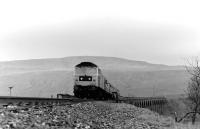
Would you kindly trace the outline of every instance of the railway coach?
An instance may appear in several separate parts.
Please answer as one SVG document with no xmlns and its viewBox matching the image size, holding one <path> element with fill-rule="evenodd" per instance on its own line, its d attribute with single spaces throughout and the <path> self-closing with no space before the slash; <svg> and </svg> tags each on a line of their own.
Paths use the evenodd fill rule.
<svg viewBox="0 0 200 129">
<path fill-rule="evenodd" d="M 95 64 L 90 62 L 81 62 L 81 63 L 75 66 L 74 79 L 74 96 L 81 98 L 96 99 L 106 100 L 110 99 L 115 100 L 113 99 L 118 99 L 119 94 L 119 90 L 113 86 L 108 81 L 104 76 L 101 71 L 99 67 Z"/>
</svg>

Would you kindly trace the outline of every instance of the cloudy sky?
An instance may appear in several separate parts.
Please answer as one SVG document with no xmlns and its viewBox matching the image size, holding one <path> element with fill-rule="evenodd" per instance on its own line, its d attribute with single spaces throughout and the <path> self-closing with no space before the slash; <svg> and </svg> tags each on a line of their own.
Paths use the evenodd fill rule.
<svg viewBox="0 0 200 129">
<path fill-rule="evenodd" d="M 72 56 L 105 56 L 120 57 L 130 59 L 147 61 L 153 63 L 159 63 L 171 65 L 175 65 L 184 64 L 184 58 L 200 55 L 200 18 L 199 14 L 200 10 L 200 2 L 191 0 L 166 0 L 141 0 L 137 1 L 100 0 L 101 1 L 93 0 L 62 0 L 57 1 L 45 0 L 36 0 L 32 1 L 24 0 L 9 0 L 3 1 L 0 1 L 0 61 L 45 58 L 50 58 Z"/>
</svg>

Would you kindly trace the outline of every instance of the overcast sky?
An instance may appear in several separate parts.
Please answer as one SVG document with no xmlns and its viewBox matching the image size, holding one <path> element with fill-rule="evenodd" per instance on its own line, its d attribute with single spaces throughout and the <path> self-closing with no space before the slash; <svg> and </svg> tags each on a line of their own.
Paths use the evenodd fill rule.
<svg viewBox="0 0 200 129">
<path fill-rule="evenodd" d="M 200 18 L 199 14 L 200 10 L 200 4 L 198 1 L 188 0 L 140 0 L 136 1 L 114 0 L 62 0 L 64 1 L 58 0 L 53 1 L 49 0 L 36 0 L 32 1 L 24 0 L 5 0 L 0 1 L 0 61 L 45 58 L 49 58 L 73 56 L 105 56 L 120 57 L 135 60 L 141 60 L 153 63 L 159 63 L 171 65 L 175 65 L 184 64 L 184 58 L 200 55 Z"/>
</svg>

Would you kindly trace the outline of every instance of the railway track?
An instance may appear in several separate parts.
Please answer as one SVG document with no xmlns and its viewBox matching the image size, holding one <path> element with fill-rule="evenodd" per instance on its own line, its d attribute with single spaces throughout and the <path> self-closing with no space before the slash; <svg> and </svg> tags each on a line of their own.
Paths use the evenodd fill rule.
<svg viewBox="0 0 200 129">
<path fill-rule="evenodd" d="M 62 99 L 58 98 L 50 98 L 34 97 L 25 97 L 9 96 L 0 96 L 0 107 L 14 106 L 20 106 L 37 105 L 46 105 L 50 104 L 54 105 L 63 104 L 70 104 L 82 102 L 87 101 L 87 100 L 76 98 L 66 98 Z"/>
<path fill-rule="evenodd" d="M 93 101 L 97 101 L 99 100 L 87 99 L 82 99 L 74 97 L 62 98 L 50 98 L 34 97 L 26 97 L 10 96 L 0 96 L 0 108 L 10 106 L 23 106 L 40 105 L 62 105 L 78 103 L 82 102 Z M 108 102 L 117 102 L 113 100 L 112 100 L 108 100 Z"/>
<path fill-rule="evenodd" d="M 91 101 L 95 101 L 97 100 L 86 99 L 82 99 L 74 97 L 62 98 L 51 98 L 33 97 L 26 97 L 8 96 L 0 96 L 0 107 L 17 106 L 24 106 L 39 105 L 64 105 L 77 103 L 82 102 Z M 117 102 L 122 103 L 126 103 L 135 105 L 135 106 L 143 108 L 147 108 L 151 110 L 155 111 L 162 114 L 164 109 L 164 106 L 167 102 L 166 98 L 162 97 L 121 97 Z M 107 101 L 110 102 L 115 102 L 117 101 L 112 100 Z"/>
</svg>

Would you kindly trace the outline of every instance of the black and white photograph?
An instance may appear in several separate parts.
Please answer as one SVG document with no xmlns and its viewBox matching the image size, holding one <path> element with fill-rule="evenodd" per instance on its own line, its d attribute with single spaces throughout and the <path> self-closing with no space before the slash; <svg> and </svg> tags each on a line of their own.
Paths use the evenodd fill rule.
<svg viewBox="0 0 200 129">
<path fill-rule="evenodd" d="M 0 0 L 0 129 L 200 129 L 200 1 L 196 0 L 92 0 Z"/>
</svg>

